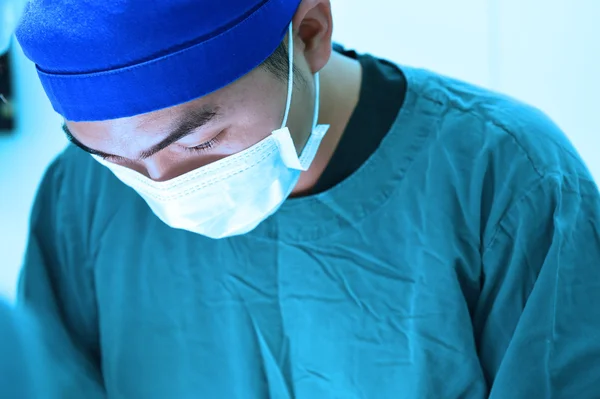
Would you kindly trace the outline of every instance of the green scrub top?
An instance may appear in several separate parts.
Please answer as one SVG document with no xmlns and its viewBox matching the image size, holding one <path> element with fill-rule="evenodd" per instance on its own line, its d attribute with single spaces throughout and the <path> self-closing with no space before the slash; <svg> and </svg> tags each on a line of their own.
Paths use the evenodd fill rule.
<svg viewBox="0 0 600 399">
<path fill-rule="evenodd" d="M 151 211 L 143 200 L 85 153 L 71 146 L 50 166 L 41 185 L 31 219 L 31 231 L 19 293 L 21 303 L 35 310 L 44 324 L 46 339 L 67 369 L 76 370 L 71 385 L 105 391 L 109 398 L 148 399 L 361 398 L 596 398 L 600 391 L 600 196 L 592 177 L 564 134 L 541 112 L 514 100 L 425 70 L 400 66 L 408 84 L 402 106 L 381 144 L 360 167 L 336 185 L 311 196 L 287 200 L 278 212 L 246 235 L 216 241 L 164 225 Z"/>
</svg>

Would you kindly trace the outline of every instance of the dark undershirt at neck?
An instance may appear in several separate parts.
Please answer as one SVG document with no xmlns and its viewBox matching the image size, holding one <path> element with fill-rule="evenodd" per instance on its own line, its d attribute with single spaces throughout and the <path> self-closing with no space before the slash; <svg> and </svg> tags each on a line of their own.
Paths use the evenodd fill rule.
<svg viewBox="0 0 600 399">
<path fill-rule="evenodd" d="M 407 88 L 406 78 L 400 69 L 392 63 L 369 55 L 360 55 L 353 51 L 344 50 L 341 46 L 334 45 L 334 50 L 348 57 L 358 60 L 362 66 L 363 74 L 358 104 L 329 163 L 312 191 L 313 194 L 324 192 L 338 184 L 358 170 L 377 149 L 383 139 L 391 128 L 403 104 Z"/>
</svg>

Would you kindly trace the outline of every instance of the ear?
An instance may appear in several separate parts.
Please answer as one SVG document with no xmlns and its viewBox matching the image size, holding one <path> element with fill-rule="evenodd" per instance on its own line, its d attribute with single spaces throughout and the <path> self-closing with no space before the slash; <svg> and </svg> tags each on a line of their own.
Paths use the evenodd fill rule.
<svg viewBox="0 0 600 399">
<path fill-rule="evenodd" d="M 299 6 L 297 11 L 292 21 L 294 32 L 303 46 L 298 48 L 302 50 L 309 67 L 313 74 L 320 71 L 328 62 L 331 56 L 332 48 L 332 36 L 333 26 L 330 0 L 303 0 Z"/>
</svg>

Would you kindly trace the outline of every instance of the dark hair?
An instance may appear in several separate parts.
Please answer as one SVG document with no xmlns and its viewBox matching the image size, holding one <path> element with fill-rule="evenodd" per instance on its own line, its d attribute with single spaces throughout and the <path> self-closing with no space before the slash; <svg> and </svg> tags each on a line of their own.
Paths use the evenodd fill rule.
<svg viewBox="0 0 600 399">
<path fill-rule="evenodd" d="M 268 59 L 263 62 L 262 66 L 280 80 L 287 83 L 289 74 L 289 59 L 288 48 L 284 40 L 277 48 Z M 294 77 L 294 84 L 307 84 L 306 78 L 304 76 L 294 63 L 293 67 Z"/>
</svg>

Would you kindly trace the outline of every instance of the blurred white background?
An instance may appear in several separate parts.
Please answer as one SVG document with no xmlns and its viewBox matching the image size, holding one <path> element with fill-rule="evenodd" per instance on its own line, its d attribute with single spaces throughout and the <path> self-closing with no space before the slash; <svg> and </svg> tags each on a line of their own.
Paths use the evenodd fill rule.
<svg viewBox="0 0 600 399">
<path fill-rule="evenodd" d="M 600 146 L 600 123 L 597 115 L 600 111 L 600 23 L 600 0 L 455 0 L 451 2 L 436 0 L 401 1 L 393 0 L 332 0 L 335 26 L 335 40 L 351 48 L 381 56 L 402 64 L 423 67 L 506 93 L 537 106 L 550 115 L 568 134 L 588 164 L 595 177 L 600 179 L 600 157 L 594 155 Z M 52 110 L 37 79 L 33 65 L 29 64 L 17 47 L 13 56 L 16 72 L 16 91 L 19 129 L 14 135 L 0 135 L 0 293 L 12 299 L 26 241 L 30 209 L 38 183 L 46 166 L 67 143 L 60 129 L 61 120 Z"/>
</svg>

